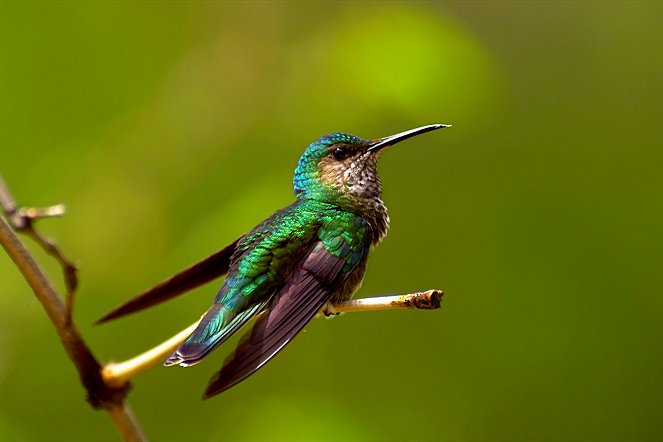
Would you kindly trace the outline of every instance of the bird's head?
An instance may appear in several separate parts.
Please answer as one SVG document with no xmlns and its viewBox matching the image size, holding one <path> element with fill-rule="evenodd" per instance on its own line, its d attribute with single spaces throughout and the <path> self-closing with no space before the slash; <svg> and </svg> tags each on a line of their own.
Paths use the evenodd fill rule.
<svg viewBox="0 0 663 442">
<path fill-rule="evenodd" d="M 298 198 L 313 199 L 340 205 L 347 208 L 380 198 L 382 188 L 377 170 L 377 164 L 380 153 L 387 147 L 414 136 L 449 126 L 441 124 L 435 124 L 421 127 L 390 136 L 373 140 L 366 140 L 349 134 L 335 133 L 323 136 L 309 146 L 301 157 L 295 171 L 294 182 L 295 193 Z"/>
</svg>

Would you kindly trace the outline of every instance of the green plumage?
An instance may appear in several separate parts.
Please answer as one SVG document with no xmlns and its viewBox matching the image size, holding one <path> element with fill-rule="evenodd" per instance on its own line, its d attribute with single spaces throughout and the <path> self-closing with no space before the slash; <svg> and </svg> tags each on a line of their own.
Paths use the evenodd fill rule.
<svg viewBox="0 0 663 442">
<path fill-rule="evenodd" d="M 339 289 L 340 294 L 337 298 L 350 298 L 363 277 L 364 266 L 359 265 L 367 256 L 370 243 L 366 241 L 369 236 L 370 227 L 366 221 L 355 214 L 341 210 L 336 206 L 318 201 L 302 199 L 276 213 L 255 228 L 241 239 L 233 256 L 226 281 L 216 296 L 214 303 L 219 308 L 198 330 L 183 343 L 184 349 L 188 346 L 195 348 L 210 341 L 215 341 L 214 347 L 220 345 L 224 339 L 219 339 L 224 328 L 242 311 L 267 299 L 291 277 L 297 263 L 319 242 L 329 254 L 344 261 L 341 271 L 347 275 L 358 266 L 363 270 Z"/>
<path fill-rule="evenodd" d="M 301 259 L 310 248 L 314 240 L 320 240 L 329 253 L 346 261 L 343 271 L 348 272 L 357 265 L 365 253 L 365 239 L 368 226 L 361 218 L 354 214 L 343 211 L 333 205 L 312 200 L 299 200 L 293 204 L 277 212 L 246 235 L 239 243 L 225 284 L 215 298 L 215 303 L 226 304 L 239 311 L 248 301 L 257 300 L 288 280 L 294 269 L 294 264 Z"/>
</svg>

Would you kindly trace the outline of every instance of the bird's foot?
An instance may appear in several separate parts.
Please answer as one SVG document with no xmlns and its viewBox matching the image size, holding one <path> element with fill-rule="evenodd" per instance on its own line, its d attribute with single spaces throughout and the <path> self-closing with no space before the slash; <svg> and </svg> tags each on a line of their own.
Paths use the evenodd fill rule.
<svg viewBox="0 0 663 442">
<path fill-rule="evenodd" d="M 320 313 L 321 313 L 327 318 L 334 317 L 334 316 L 342 314 L 342 313 L 336 310 L 333 303 L 329 301 L 321 308 Z"/>
</svg>

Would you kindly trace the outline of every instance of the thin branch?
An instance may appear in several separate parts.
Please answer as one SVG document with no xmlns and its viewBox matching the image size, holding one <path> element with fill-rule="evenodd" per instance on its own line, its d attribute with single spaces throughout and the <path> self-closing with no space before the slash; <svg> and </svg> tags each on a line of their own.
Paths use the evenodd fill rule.
<svg viewBox="0 0 663 442">
<path fill-rule="evenodd" d="M 81 381 L 87 392 L 87 401 L 96 409 L 105 409 L 111 416 L 123 438 L 128 441 L 146 440 L 141 430 L 124 401 L 130 385 L 126 384 L 120 387 L 110 387 L 105 384 L 101 375 L 101 366 L 83 340 L 75 325 L 70 319 L 70 312 L 65 307 L 49 279 L 4 218 L 0 216 L 0 242 L 30 286 L 51 320 L 66 351 L 78 371 Z M 16 211 L 16 205 L 4 184 L 0 182 L 0 202 L 5 210 Z M 31 218 L 19 218 L 24 220 L 32 231 Z"/>
<path fill-rule="evenodd" d="M 29 236 L 48 254 L 56 259 L 62 268 L 67 292 L 65 300 L 65 319 L 67 323 L 71 323 L 72 317 L 74 295 L 78 285 L 77 270 L 77 265 L 63 254 L 55 243 L 42 236 L 34 227 L 34 222 L 39 219 L 64 216 L 65 210 L 65 206 L 61 204 L 51 206 L 43 208 L 19 207 L 1 176 L 0 177 L 0 205 L 6 214 L 8 219 L 14 230 L 24 232 Z"/>
<path fill-rule="evenodd" d="M 155 366 L 163 363 L 165 359 L 173 353 L 177 348 L 195 329 L 201 321 L 197 321 L 167 340 L 145 352 L 135 357 L 125 361 L 117 363 L 113 362 L 106 364 L 102 370 L 102 376 L 106 384 L 112 386 L 121 386 L 125 384 L 136 376 L 146 371 Z"/>
<path fill-rule="evenodd" d="M 195 329 L 201 321 L 197 321 L 167 340 L 147 351 L 135 357 L 125 361 L 116 363 L 112 362 L 106 365 L 102 371 L 102 376 L 106 384 L 112 386 L 121 386 L 125 384 L 136 376 L 163 362 L 169 356 L 174 352 L 177 348 Z M 431 310 L 440 308 L 443 291 L 439 290 L 430 290 L 411 294 L 367 298 L 346 301 L 333 305 L 332 313 L 345 313 L 367 311 L 403 309 L 410 309 Z"/>
<path fill-rule="evenodd" d="M 125 441 L 130 442 L 137 442 L 148 441 L 134 415 L 132 410 L 126 402 L 123 402 L 118 404 L 114 404 L 106 409 L 115 425 L 122 435 Z"/>
<path fill-rule="evenodd" d="M 349 300 L 332 306 L 336 313 L 345 313 L 371 311 L 399 309 L 409 309 L 430 310 L 439 309 L 444 292 L 440 290 L 433 289 L 426 291 L 409 294 L 362 298 L 353 300 Z"/>
</svg>

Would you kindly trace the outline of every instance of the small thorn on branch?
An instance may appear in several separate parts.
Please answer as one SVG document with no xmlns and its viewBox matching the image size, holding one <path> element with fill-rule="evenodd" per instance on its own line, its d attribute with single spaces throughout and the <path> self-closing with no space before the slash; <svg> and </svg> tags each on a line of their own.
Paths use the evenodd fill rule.
<svg viewBox="0 0 663 442">
<path fill-rule="evenodd" d="M 26 219 L 31 220 L 39 219 L 43 218 L 60 217 L 64 215 L 66 210 L 64 204 L 58 204 L 56 205 L 50 206 L 43 208 L 20 208 L 16 210 L 16 214 L 15 216 Z"/>
</svg>

